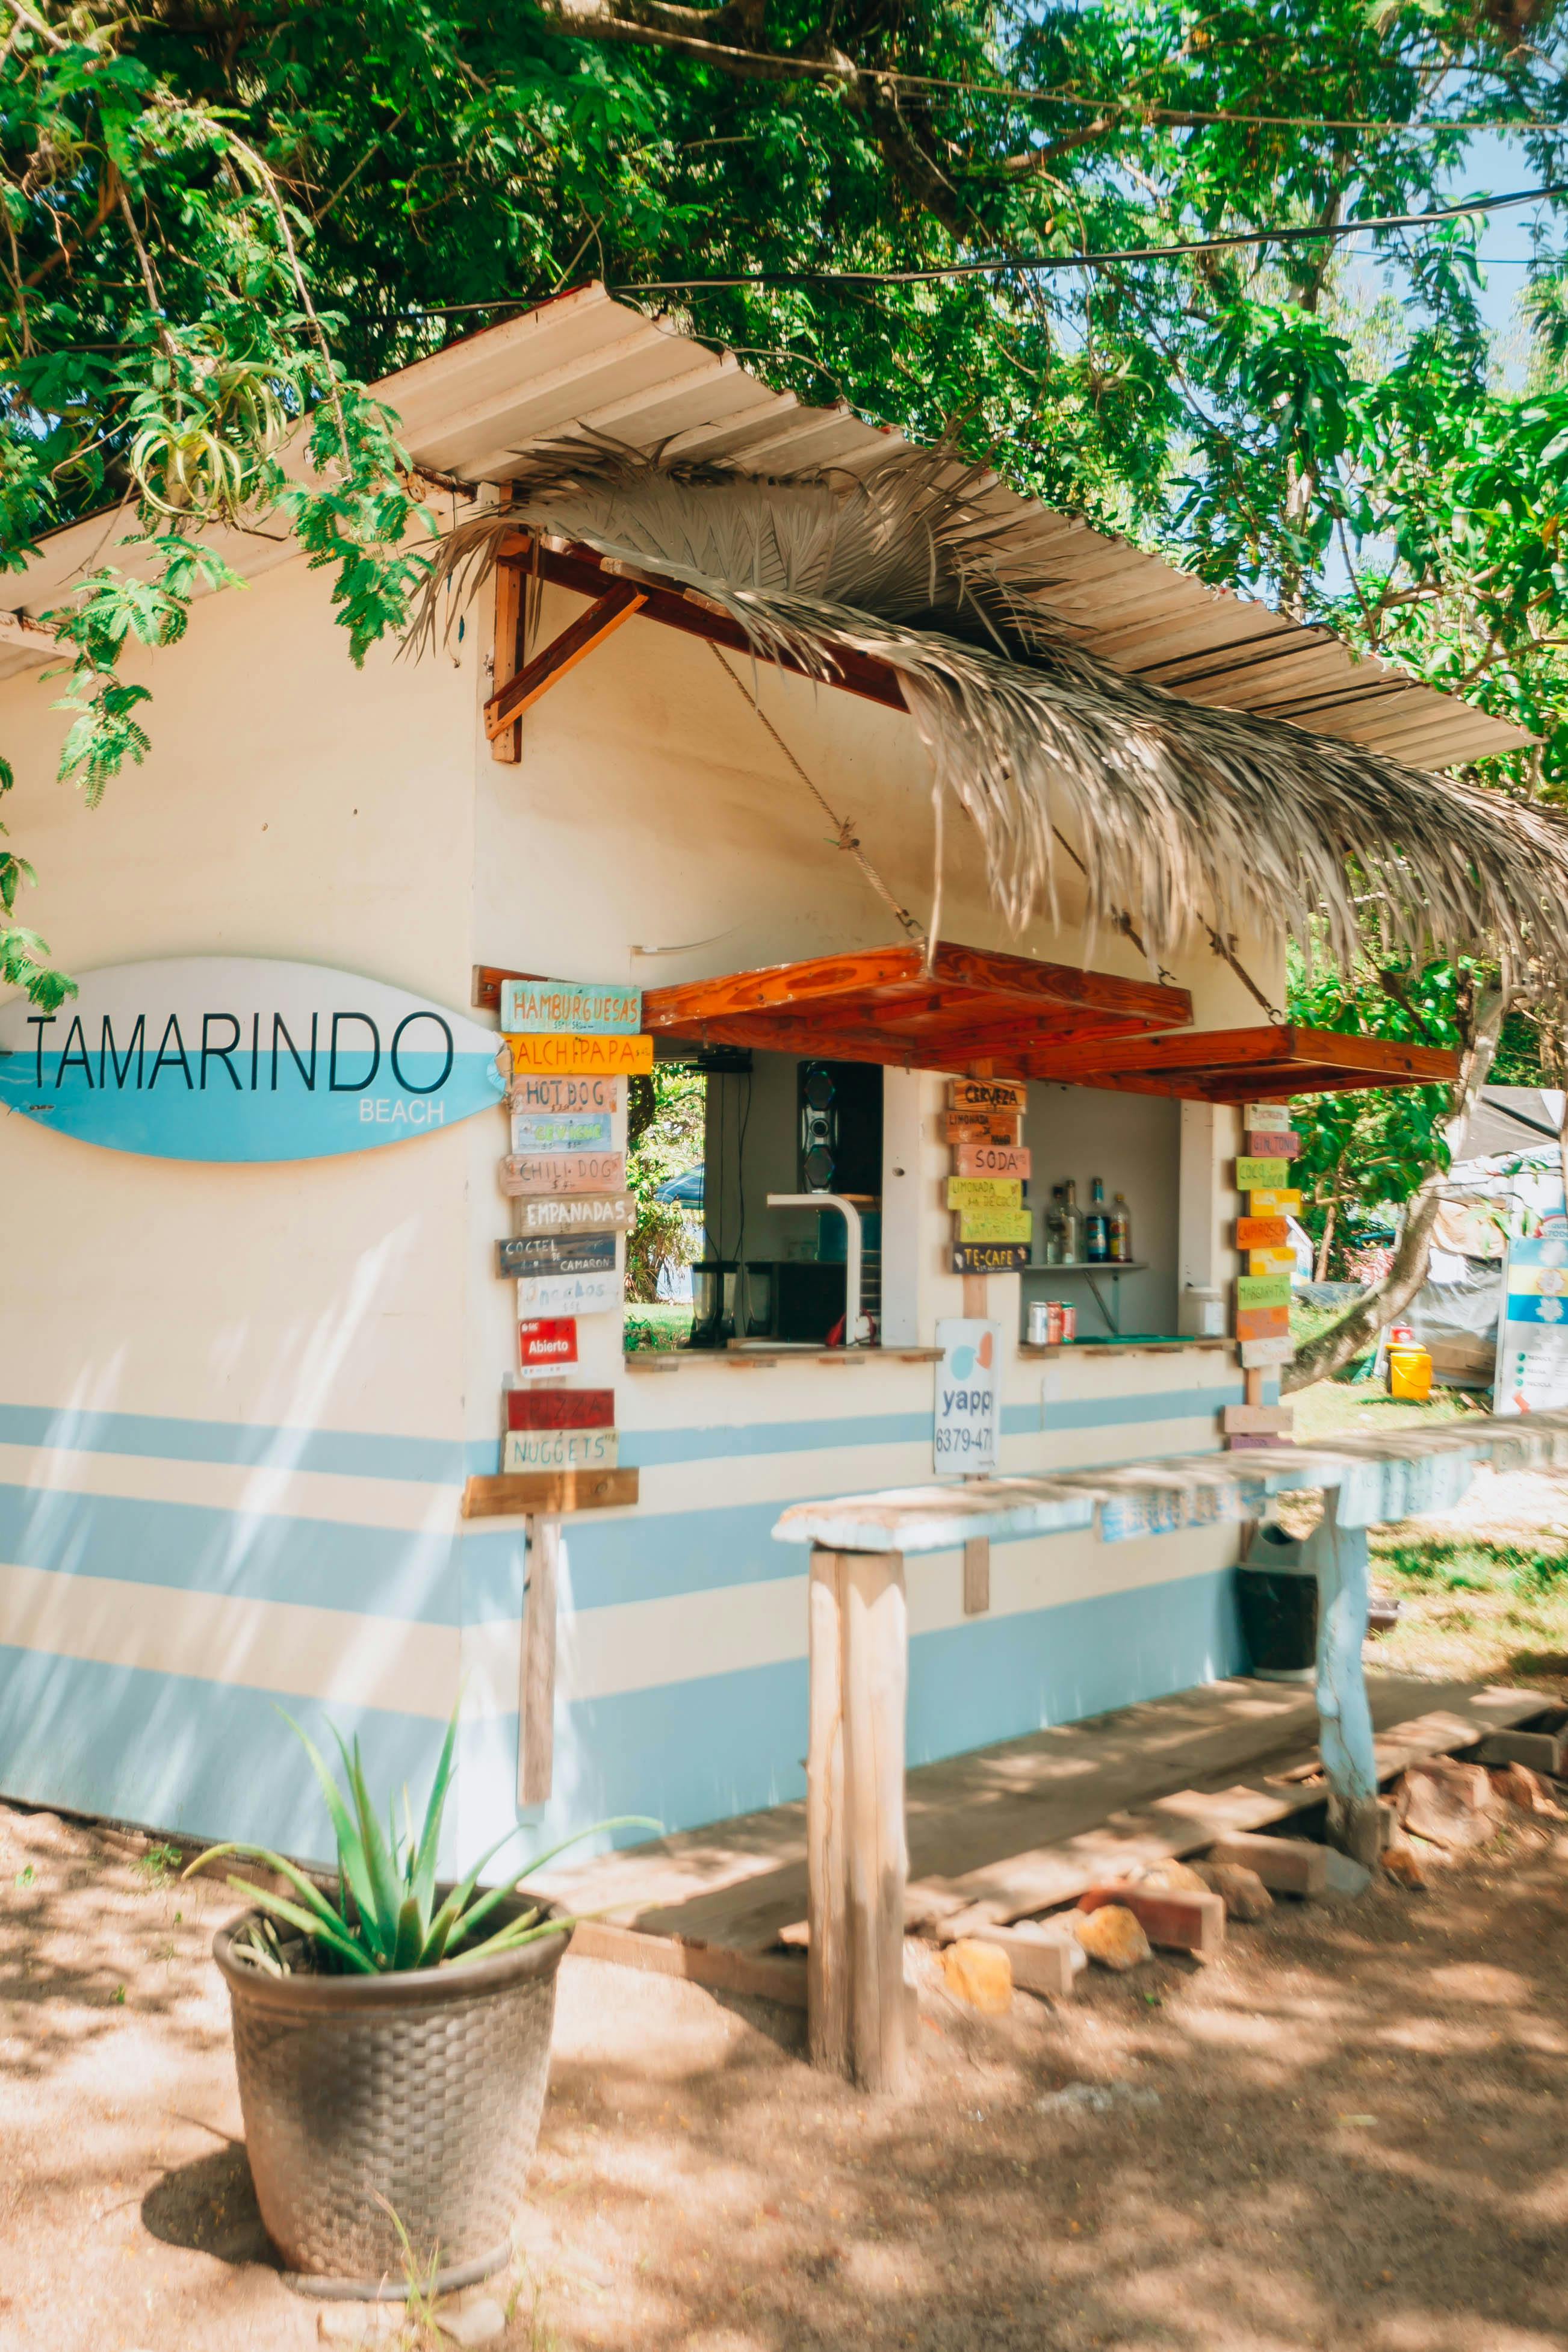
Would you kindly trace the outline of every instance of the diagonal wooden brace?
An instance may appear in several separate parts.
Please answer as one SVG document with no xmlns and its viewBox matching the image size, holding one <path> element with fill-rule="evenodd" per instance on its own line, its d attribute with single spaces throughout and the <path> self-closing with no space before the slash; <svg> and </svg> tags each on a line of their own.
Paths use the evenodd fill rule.
<svg viewBox="0 0 1568 2352">
<path fill-rule="evenodd" d="M 520 714 L 639 610 L 647 600 L 642 591 L 623 582 L 615 585 L 499 687 L 485 706 L 486 731 L 493 742 Z"/>
</svg>

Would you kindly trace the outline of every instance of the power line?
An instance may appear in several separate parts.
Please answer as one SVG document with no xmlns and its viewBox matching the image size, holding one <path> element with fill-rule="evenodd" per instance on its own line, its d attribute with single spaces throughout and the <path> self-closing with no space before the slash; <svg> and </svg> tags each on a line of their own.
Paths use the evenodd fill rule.
<svg viewBox="0 0 1568 2352">
<path fill-rule="evenodd" d="M 628 294 L 822 284 L 915 284 L 1013 271 L 1057 271 L 1178 257 L 1263 246 L 1338 241 L 1361 235 L 1435 225 L 1568 194 L 1568 181 L 1498 196 L 1476 198 L 1429 212 L 1380 216 L 1332 225 L 1290 225 L 1155 246 L 1041 255 L 1010 255 L 901 270 L 762 270 L 678 279 L 626 281 L 610 287 L 610 292 Z M 471 308 L 514 306 L 475 304 Z"/>
</svg>

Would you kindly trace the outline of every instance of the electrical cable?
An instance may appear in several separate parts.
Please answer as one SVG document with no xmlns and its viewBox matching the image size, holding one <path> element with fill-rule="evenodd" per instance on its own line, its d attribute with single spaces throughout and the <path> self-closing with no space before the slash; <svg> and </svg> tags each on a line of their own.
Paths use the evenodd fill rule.
<svg viewBox="0 0 1568 2352">
<path fill-rule="evenodd" d="M 764 270 L 678 279 L 624 281 L 607 287 L 612 294 L 643 294 L 691 290 L 842 284 L 867 285 L 907 285 L 1016 271 L 1049 271 L 1105 267 L 1123 263 L 1170 259 L 1262 246 L 1337 242 L 1359 235 L 1437 225 L 1568 194 L 1568 181 L 1492 197 L 1475 198 L 1428 212 L 1379 216 L 1329 225 L 1287 225 L 1161 245 L 1059 254 L 1002 256 L 902 270 Z"/>
</svg>

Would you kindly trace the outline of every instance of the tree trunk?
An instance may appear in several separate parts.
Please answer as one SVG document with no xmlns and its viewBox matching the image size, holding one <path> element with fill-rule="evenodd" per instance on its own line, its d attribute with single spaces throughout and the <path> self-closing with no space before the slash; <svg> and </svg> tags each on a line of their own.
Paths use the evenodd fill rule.
<svg viewBox="0 0 1568 2352">
<path fill-rule="evenodd" d="M 1315 1278 L 1318 1283 L 1326 1282 L 1336 1221 L 1338 1196 L 1337 1190 L 1331 1196 L 1327 1208 L 1323 1235 L 1317 1260 Z"/>
<path fill-rule="evenodd" d="M 1407 1213 L 1386 1276 L 1343 1316 L 1299 1351 L 1281 1381 L 1282 1393 L 1291 1393 L 1335 1373 L 1375 1343 L 1382 1331 L 1403 1313 L 1426 1280 L 1432 1233 L 1448 1166 L 1460 1155 L 1470 1116 L 1490 1070 L 1508 1000 L 1500 991 L 1486 998 L 1479 1009 L 1470 1043 L 1464 1051 L 1444 1134 L 1448 1155 L 1429 1163 L 1408 1203 Z"/>
</svg>

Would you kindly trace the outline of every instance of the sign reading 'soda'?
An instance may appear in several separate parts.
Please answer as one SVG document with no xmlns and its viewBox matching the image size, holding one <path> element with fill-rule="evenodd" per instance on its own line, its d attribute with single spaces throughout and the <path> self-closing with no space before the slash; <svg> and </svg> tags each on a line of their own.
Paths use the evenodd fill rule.
<svg viewBox="0 0 1568 2352">
<path fill-rule="evenodd" d="M 237 1162 L 303 1160 L 360 1150 L 440 1129 L 497 1104 L 504 1090 L 496 1035 L 462 1016 L 394 987 L 322 967 L 271 960 L 187 958 L 115 967 L 80 975 L 78 995 L 51 1014 L 17 997 L 0 1008 L 0 1103 L 63 1134 L 114 1150 L 171 1159 Z"/>
</svg>

